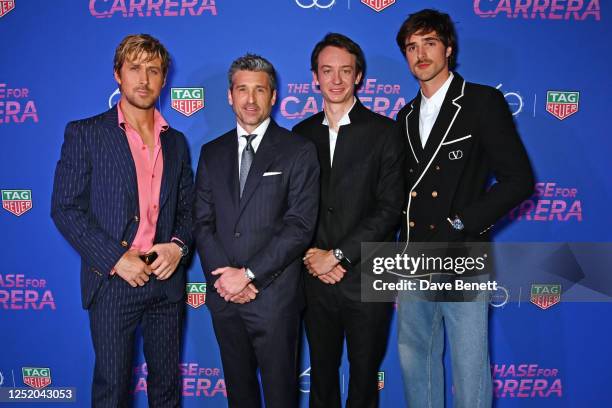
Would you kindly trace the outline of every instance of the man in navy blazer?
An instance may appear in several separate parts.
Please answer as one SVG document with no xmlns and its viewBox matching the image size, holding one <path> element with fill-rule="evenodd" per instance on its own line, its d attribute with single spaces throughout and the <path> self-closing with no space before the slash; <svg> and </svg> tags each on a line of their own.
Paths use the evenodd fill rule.
<svg viewBox="0 0 612 408">
<path fill-rule="evenodd" d="M 230 407 L 259 407 L 261 400 L 257 371 L 259 366 L 266 407 L 288 408 L 297 406 L 297 347 L 300 312 L 303 306 L 301 291 L 301 262 L 303 254 L 311 241 L 316 223 L 319 192 L 319 168 L 315 147 L 311 142 L 278 126 L 269 116 L 276 99 L 276 79 L 274 67 L 264 58 L 249 53 L 233 62 L 228 73 L 229 79 L 228 100 L 236 115 L 237 127 L 202 147 L 197 173 L 194 212 L 194 236 L 202 265 L 211 293 L 206 297 L 220 349 Z"/>
<path fill-rule="evenodd" d="M 110 110 L 94 117 L 68 123 L 64 142 L 55 175 L 52 203 L 52 217 L 61 233 L 81 256 L 81 285 L 83 306 L 89 313 L 91 333 L 96 357 L 92 390 L 92 407 L 128 406 L 135 331 L 139 324 L 143 337 L 144 353 L 148 369 L 148 401 L 150 407 L 180 407 L 180 345 L 184 307 L 185 278 L 182 265 L 191 239 L 193 184 L 187 143 L 183 134 L 169 127 L 155 106 L 165 81 L 170 61 L 167 51 L 159 41 L 147 34 L 127 36 L 116 49 L 114 64 L 115 77 L 121 90 L 121 101 Z"/>
</svg>

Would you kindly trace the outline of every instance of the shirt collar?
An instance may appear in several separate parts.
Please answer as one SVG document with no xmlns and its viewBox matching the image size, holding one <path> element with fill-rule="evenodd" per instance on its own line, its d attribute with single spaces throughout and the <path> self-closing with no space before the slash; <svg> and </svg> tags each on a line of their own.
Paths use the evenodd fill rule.
<svg viewBox="0 0 612 408">
<path fill-rule="evenodd" d="M 431 103 L 435 108 L 440 108 L 445 98 L 447 92 L 454 77 L 453 73 L 451 71 L 449 77 L 443 84 L 429 99 L 424 95 L 421 89 L 422 102 L 422 106 L 428 105 Z"/>
<path fill-rule="evenodd" d="M 349 114 L 355 105 L 358 98 L 354 97 L 353 98 L 353 103 L 351 106 L 345 113 L 341 118 L 338 123 L 338 127 L 345 125 L 347 125 L 351 123 L 350 119 Z M 324 112 L 324 118 L 322 124 L 326 126 L 330 126 L 326 115 Z"/>
<path fill-rule="evenodd" d="M 239 141 L 241 136 L 245 136 L 250 134 L 254 134 L 258 136 L 255 137 L 255 139 L 259 139 L 259 137 L 264 135 L 271 121 L 271 117 L 269 117 L 261 123 L 252 133 L 247 132 L 239 123 L 237 123 L 237 127 L 238 139 Z"/>
<path fill-rule="evenodd" d="M 156 108 L 154 111 L 154 125 L 155 133 L 163 132 L 168 130 L 169 126 L 167 122 L 163 117 L 159 111 Z M 118 102 L 116 106 L 117 106 L 118 121 L 118 126 L 125 131 L 128 124 L 122 112 L 120 102 Z"/>
</svg>

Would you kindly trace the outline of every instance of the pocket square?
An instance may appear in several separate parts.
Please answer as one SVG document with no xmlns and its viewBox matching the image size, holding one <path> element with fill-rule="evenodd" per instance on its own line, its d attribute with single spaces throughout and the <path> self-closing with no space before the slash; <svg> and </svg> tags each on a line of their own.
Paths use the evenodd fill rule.
<svg viewBox="0 0 612 408">
<path fill-rule="evenodd" d="M 282 174 L 282 172 L 265 172 L 263 175 L 263 177 L 269 176 L 273 176 Z"/>
</svg>

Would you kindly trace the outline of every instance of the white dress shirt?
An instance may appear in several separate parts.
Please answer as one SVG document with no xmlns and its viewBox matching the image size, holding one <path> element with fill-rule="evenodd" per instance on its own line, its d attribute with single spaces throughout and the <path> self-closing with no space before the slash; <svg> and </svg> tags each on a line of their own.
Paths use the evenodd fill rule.
<svg viewBox="0 0 612 408">
<path fill-rule="evenodd" d="M 254 134 L 258 135 L 250 142 L 253 148 L 255 153 L 256 153 L 259 145 L 266 131 L 271 119 L 268 117 L 265 121 L 260 124 L 252 133 L 247 132 L 246 130 L 242 128 L 240 124 L 237 124 L 238 144 L 238 169 L 240 169 L 242 153 L 247 144 L 246 138 L 241 136 L 246 136 L 250 134 Z"/>
<path fill-rule="evenodd" d="M 420 114 L 419 119 L 419 132 L 422 146 L 424 149 L 431 131 L 436 120 L 450 85 L 454 76 L 451 71 L 449 77 L 444 83 L 429 99 L 421 92 Z"/>
<path fill-rule="evenodd" d="M 333 165 L 333 158 L 335 150 L 335 146 L 337 141 L 338 133 L 333 128 L 329 126 L 329 122 L 326 115 L 324 113 L 324 119 L 322 123 L 323 125 L 328 126 L 329 132 L 330 154 L 330 166 Z M 349 114 L 356 102 L 356 98 L 354 97 L 353 103 L 347 111 L 341 118 L 338 123 L 338 130 L 340 126 L 347 125 L 351 123 L 349 116 Z"/>
</svg>

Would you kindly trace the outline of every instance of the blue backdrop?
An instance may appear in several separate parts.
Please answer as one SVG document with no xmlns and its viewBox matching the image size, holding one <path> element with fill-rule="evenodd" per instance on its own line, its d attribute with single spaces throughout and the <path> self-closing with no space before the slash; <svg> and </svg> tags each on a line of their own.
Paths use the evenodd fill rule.
<svg viewBox="0 0 612 408">
<path fill-rule="evenodd" d="M 4 210 L 0 210 L 0 385 L 24 387 L 23 367 L 50 368 L 51 387 L 77 387 L 77 406 L 88 406 L 93 362 L 87 315 L 80 307 L 79 257 L 57 232 L 49 216 L 53 174 L 67 121 L 99 114 L 119 99 L 111 68 L 114 49 L 126 34 L 144 32 L 157 36 L 172 53 L 173 66 L 159 105 L 165 119 L 188 136 L 195 170 L 200 146 L 236 125 L 227 100 L 227 69 L 232 60 L 248 51 L 270 58 L 280 74 L 279 97 L 273 116 L 282 125 L 289 128 L 321 108 L 321 96 L 313 87 L 308 58 L 314 44 L 330 31 L 345 33 L 363 46 L 367 59 L 367 75 L 359 96 L 368 107 L 391 117 L 417 92 L 417 86 L 394 42 L 395 34 L 407 14 L 428 6 L 449 12 L 456 22 L 459 38 L 459 72 L 468 80 L 500 88 L 505 94 L 537 174 L 536 193 L 509 214 L 498 229 L 496 241 L 610 241 L 610 157 L 612 146 L 604 122 L 610 111 L 607 96 L 610 91 L 607 39 L 612 38 L 607 2 L 594 0 L 369 0 L 285 0 L 252 2 L 233 0 L 102 0 L 52 1 L 0 0 L 0 182 Z M 608 303 L 560 303 L 544 310 L 529 302 L 528 287 L 520 302 L 496 303 L 491 308 L 491 350 L 497 407 L 609 406 L 610 326 L 606 321 L 612 310 Z M 184 406 L 226 407 L 226 395 L 219 353 L 208 313 L 195 284 L 189 301 L 182 370 Z M 394 327 L 380 379 L 381 407 L 404 406 Z M 140 354 L 134 365 L 134 391 L 138 406 L 146 406 L 146 367 Z M 308 399 L 309 362 L 307 350 L 302 355 L 301 391 L 304 402 Z M 189 270 L 189 283 L 205 282 L 197 258 Z M 346 362 L 342 366 L 342 389 L 346 396 L 348 373 Z M 203 88 L 203 94 L 180 91 L 171 92 L 171 88 Z"/>
</svg>

